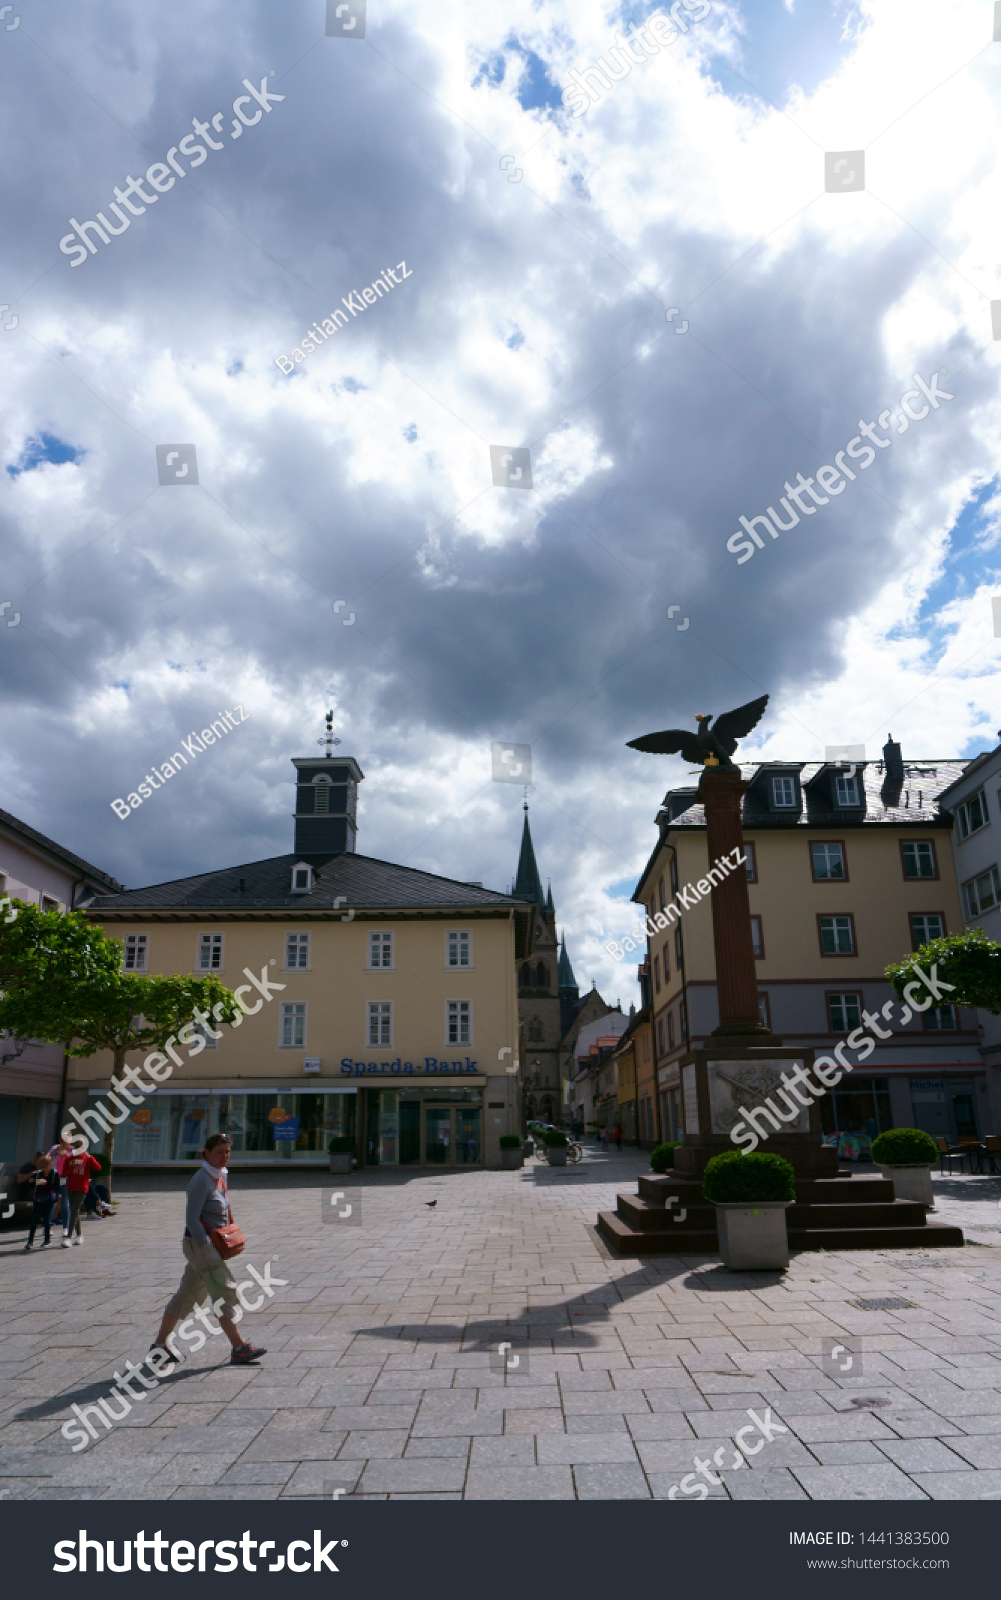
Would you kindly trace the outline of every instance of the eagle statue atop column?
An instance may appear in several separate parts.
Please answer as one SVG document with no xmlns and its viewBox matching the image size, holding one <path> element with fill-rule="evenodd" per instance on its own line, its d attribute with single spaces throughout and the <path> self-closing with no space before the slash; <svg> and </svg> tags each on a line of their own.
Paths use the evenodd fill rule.
<svg viewBox="0 0 1001 1600">
<path fill-rule="evenodd" d="M 731 758 L 736 749 L 738 740 L 750 733 L 761 719 L 769 698 L 768 694 L 713 719 L 712 714 L 696 714 L 698 732 L 685 729 L 668 729 L 629 741 L 627 747 L 650 753 L 680 754 L 683 759 L 693 764 L 733 771 L 740 770 Z"/>
</svg>

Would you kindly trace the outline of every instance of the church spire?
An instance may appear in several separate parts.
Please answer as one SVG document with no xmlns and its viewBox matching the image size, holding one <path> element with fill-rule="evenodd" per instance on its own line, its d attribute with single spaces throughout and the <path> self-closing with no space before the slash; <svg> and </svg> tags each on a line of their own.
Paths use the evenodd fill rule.
<svg viewBox="0 0 1001 1600">
<path fill-rule="evenodd" d="M 547 886 L 546 908 L 547 913 L 555 917 L 555 909 L 552 895 L 551 884 L 551 880 L 549 880 Z"/>
<path fill-rule="evenodd" d="M 566 950 L 565 933 L 561 937 L 558 971 L 558 986 L 560 990 L 569 989 L 577 990 L 577 984 L 570 960 Z"/>
<path fill-rule="evenodd" d="M 526 800 L 524 807 L 525 814 L 518 868 L 513 893 L 517 897 L 530 900 L 545 910 L 546 902 L 543 893 L 531 836 L 528 817 L 528 805 Z"/>
</svg>

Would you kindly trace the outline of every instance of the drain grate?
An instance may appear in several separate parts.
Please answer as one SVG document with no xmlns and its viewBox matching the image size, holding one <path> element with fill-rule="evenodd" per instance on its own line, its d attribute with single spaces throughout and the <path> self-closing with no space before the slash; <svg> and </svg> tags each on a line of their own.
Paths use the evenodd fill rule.
<svg viewBox="0 0 1001 1600">
<path fill-rule="evenodd" d="M 848 1301 L 853 1307 L 865 1311 L 886 1311 L 902 1309 L 913 1309 L 917 1308 L 914 1302 L 898 1297 L 868 1297 Z"/>
</svg>

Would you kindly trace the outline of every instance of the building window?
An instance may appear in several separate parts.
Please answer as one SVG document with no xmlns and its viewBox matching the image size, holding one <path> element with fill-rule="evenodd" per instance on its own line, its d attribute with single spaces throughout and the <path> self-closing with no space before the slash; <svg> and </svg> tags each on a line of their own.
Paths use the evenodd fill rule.
<svg viewBox="0 0 1001 1600">
<path fill-rule="evenodd" d="M 368 1022 L 368 1047 L 392 1046 L 392 1002 L 381 1001 L 377 1002 L 370 1001 L 367 1006 Z"/>
<path fill-rule="evenodd" d="M 792 777 L 772 777 L 772 792 L 773 806 L 777 808 L 794 808 L 796 804 L 795 781 Z"/>
<path fill-rule="evenodd" d="M 526 962 L 521 965 L 519 976 L 519 986 L 523 988 L 527 988 L 531 987 L 531 970 L 529 962 Z"/>
<path fill-rule="evenodd" d="M 668 1048 L 672 1050 L 675 1046 L 675 1024 L 673 1009 L 667 1012 L 667 1030 Z"/>
<path fill-rule="evenodd" d="M 965 839 L 988 823 L 989 819 L 986 802 L 986 796 L 983 790 L 979 790 L 966 801 L 956 808 L 956 819 L 960 839 Z"/>
<path fill-rule="evenodd" d="M 946 931 L 944 915 L 938 913 L 911 913 L 910 918 L 910 926 L 913 951 L 930 941 L 944 936 Z"/>
<path fill-rule="evenodd" d="M 679 1008 L 682 1039 L 687 1040 L 689 1036 L 688 1018 L 686 998 L 682 997 Z"/>
<path fill-rule="evenodd" d="M 471 937 L 468 930 L 449 930 L 447 934 L 447 967 L 452 968 L 469 968 L 471 964 Z"/>
<path fill-rule="evenodd" d="M 835 781 L 836 791 L 836 802 L 839 807 L 855 807 L 859 805 L 858 783 L 856 776 L 837 776 Z"/>
<path fill-rule="evenodd" d="M 128 934 L 125 938 L 123 969 L 127 971 L 147 971 L 148 949 L 148 934 Z"/>
<path fill-rule="evenodd" d="M 663 964 L 663 977 L 665 986 L 667 985 L 670 976 L 669 955 L 669 948 L 666 941 L 661 951 Z"/>
<path fill-rule="evenodd" d="M 758 881 L 756 865 L 756 852 L 754 844 L 745 840 L 743 846 L 743 850 L 745 857 L 745 867 L 746 879 L 748 883 Z"/>
<path fill-rule="evenodd" d="M 679 879 L 676 854 L 672 854 L 670 865 L 670 880 L 672 893 L 676 894 L 678 890 Z"/>
<path fill-rule="evenodd" d="M 541 1042 L 544 1037 L 544 1032 L 541 1020 L 536 1016 L 531 1021 L 528 1028 L 528 1037 L 531 1042 Z"/>
<path fill-rule="evenodd" d="M 286 936 L 286 970 L 309 969 L 309 933 L 293 933 Z"/>
<path fill-rule="evenodd" d="M 59 900 L 49 895 L 41 894 L 40 907 L 43 913 L 47 912 L 58 911 L 61 909 Z"/>
<path fill-rule="evenodd" d="M 536 969 L 535 980 L 535 984 L 537 988 L 548 988 L 548 969 L 544 963 L 539 962 Z"/>
<path fill-rule="evenodd" d="M 655 988 L 656 992 L 660 992 L 661 986 L 660 955 L 655 955 L 653 964 L 654 968 L 654 974 Z"/>
<path fill-rule="evenodd" d="M 838 842 L 815 842 L 810 845 L 813 881 L 846 880 L 847 876 L 843 843 Z"/>
<path fill-rule="evenodd" d="M 771 1027 L 769 998 L 767 994 L 759 992 L 758 999 L 759 1021 L 761 1025 L 770 1029 Z"/>
<path fill-rule="evenodd" d="M 314 791 L 314 814 L 329 814 L 330 785 L 332 781 L 328 775 L 322 774 L 313 779 Z"/>
<path fill-rule="evenodd" d="M 282 1003 L 281 1008 L 281 1047 L 301 1049 L 305 1047 L 305 1029 L 306 1007 L 304 1003 Z"/>
<path fill-rule="evenodd" d="M 763 959 L 765 954 L 763 937 L 762 920 L 759 915 L 751 915 L 750 922 L 753 951 L 755 959 Z"/>
<path fill-rule="evenodd" d="M 999 879 L 998 869 L 995 864 L 984 873 L 964 884 L 968 916 L 975 917 L 997 905 L 1001 900 L 1001 883 Z"/>
<path fill-rule="evenodd" d="M 204 933 L 199 936 L 198 965 L 199 970 L 221 970 L 223 965 L 223 935 Z"/>
<path fill-rule="evenodd" d="M 662 913 L 665 907 L 665 885 L 663 875 L 661 875 L 658 884 L 658 891 L 659 908 Z"/>
<path fill-rule="evenodd" d="M 213 1037 L 208 1027 L 205 1023 L 193 1022 L 189 1024 L 194 1034 L 200 1037 L 204 1042 L 204 1049 L 215 1050 L 218 1048 L 218 1039 Z M 220 1030 L 214 1028 L 213 1032 L 219 1032 Z"/>
<path fill-rule="evenodd" d="M 664 1019 L 662 1016 L 657 1018 L 657 1044 L 658 1054 L 662 1055 L 666 1053 L 664 1026 Z"/>
<path fill-rule="evenodd" d="M 296 864 L 292 870 L 292 876 L 291 893 L 309 893 L 312 887 L 312 868 L 305 864 Z"/>
<path fill-rule="evenodd" d="M 679 925 L 675 930 L 674 940 L 675 944 L 675 952 L 676 966 L 680 969 L 684 966 L 682 929 Z"/>
<path fill-rule="evenodd" d="M 393 933 L 369 933 L 369 969 L 391 969 L 393 965 Z"/>
<path fill-rule="evenodd" d="M 839 992 L 827 994 L 828 1017 L 830 1033 L 845 1034 L 861 1026 L 862 996 L 856 992 Z"/>
<path fill-rule="evenodd" d="M 957 1027 L 955 1007 L 947 1004 L 937 1007 L 932 1007 L 923 1014 L 924 1028 L 928 1031 L 954 1031 Z"/>
<path fill-rule="evenodd" d="M 446 1004 L 446 1042 L 449 1046 L 472 1044 L 472 1002 L 465 1000 L 448 1000 Z"/>
<path fill-rule="evenodd" d="M 904 879 L 935 879 L 938 875 L 933 841 L 908 841 L 901 842 Z"/>
<path fill-rule="evenodd" d="M 818 916 L 818 923 L 820 936 L 821 952 L 822 956 L 855 956 L 855 946 L 853 920 L 850 914 L 841 916 Z"/>
</svg>

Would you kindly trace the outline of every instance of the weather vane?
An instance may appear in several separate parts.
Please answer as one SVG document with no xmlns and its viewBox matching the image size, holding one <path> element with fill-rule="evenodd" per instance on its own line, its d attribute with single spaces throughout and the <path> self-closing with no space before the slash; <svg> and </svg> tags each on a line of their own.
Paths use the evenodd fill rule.
<svg viewBox="0 0 1001 1600">
<path fill-rule="evenodd" d="M 675 728 L 641 737 L 628 743 L 628 747 L 647 752 L 680 754 L 684 760 L 706 767 L 735 771 L 740 769 L 731 759 L 739 739 L 749 734 L 759 721 L 770 697 L 766 695 L 718 717 L 712 727 L 712 714 L 696 714 L 698 732 Z"/>
<path fill-rule="evenodd" d="M 326 758 L 332 757 L 332 747 L 340 745 L 341 740 L 333 735 L 332 731 L 333 715 L 333 710 L 326 712 L 326 732 L 325 737 L 316 742 L 321 746 L 326 747 Z"/>
</svg>

